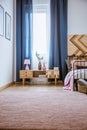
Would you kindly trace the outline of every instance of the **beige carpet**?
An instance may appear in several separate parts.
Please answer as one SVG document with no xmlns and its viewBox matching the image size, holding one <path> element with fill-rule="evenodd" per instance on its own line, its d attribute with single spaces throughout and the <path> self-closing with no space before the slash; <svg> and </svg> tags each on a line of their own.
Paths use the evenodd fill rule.
<svg viewBox="0 0 87 130">
<path fill-rule="evenodd" d="M 30 86 L 24 86 L 26 87 L 20 86 L 14 86 L 12 87 L 7 89 L 1 92 L 0 93 L 0 129 L 7 129 L 14 130 L 18 129 L 23 130 L 87 130 L 87 95 L 82 93 L 76 92 L 72 92 L 68 90 L 63 90 L 62 87 L 48 86 L 48 87 L 38 86 L 40 87 Z"/>
</svg>

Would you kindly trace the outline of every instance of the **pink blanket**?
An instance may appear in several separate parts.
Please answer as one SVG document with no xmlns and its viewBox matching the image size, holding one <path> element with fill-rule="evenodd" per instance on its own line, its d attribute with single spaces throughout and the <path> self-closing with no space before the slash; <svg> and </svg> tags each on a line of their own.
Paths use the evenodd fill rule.
<svg viewBox="0 0 87 130">
<path fill-rule="evenodd" d="M 64 80 L 64 85 L 63 89 L 66 90 L 73 90 L 73 83 L 74 85 L 73 80 L 73 71 L 70 71 L 66 76 Z M 84 80 L 84 71 L 85 73 L 85 78 L 87 78 L 87 72 L 86 74 L 87 69 L 81 69 L 77 70 L 74 70 L 74 78 L 77 79 L 77 73 L 79 78 L 83 78 Z"/>
</svg>

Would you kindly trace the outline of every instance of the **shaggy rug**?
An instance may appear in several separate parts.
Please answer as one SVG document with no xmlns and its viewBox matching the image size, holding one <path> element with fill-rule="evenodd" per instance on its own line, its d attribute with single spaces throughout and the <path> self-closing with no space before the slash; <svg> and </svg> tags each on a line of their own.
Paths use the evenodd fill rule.
<svg viewBox="0 0 87 130">
<path fill-rule="evenodd" d="M 7 89 L 1 92 L 0 93 L 0 129 L 2 130 L 6 129 L 11 130 L 87 130 L 87 95 L 82 93 L 76 92 L 72 92 L 69 90 L 63 90 L 62 87 L 58 87 L 50 86 L 46 87 L 41 86 L 37 87 L 33 86 L 34 87 L 28 86 L 24 86 L 26 87 L 20 86 L 14 86 L 12 87 Z"/>
</svg>

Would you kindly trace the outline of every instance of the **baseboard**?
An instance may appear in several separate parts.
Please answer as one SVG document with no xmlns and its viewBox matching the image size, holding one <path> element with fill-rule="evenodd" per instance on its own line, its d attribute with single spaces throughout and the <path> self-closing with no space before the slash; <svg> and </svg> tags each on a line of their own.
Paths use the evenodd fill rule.
<svg viewBox="0 0 87 130">
<path fill-rule="evenodd" d="M 15 82 L 11 82 L 7 84 L 1 87 L 0 86 L 0 91 L 2 91 L 7 88 L 15 84 L 13 83 Z"/>
</svg>

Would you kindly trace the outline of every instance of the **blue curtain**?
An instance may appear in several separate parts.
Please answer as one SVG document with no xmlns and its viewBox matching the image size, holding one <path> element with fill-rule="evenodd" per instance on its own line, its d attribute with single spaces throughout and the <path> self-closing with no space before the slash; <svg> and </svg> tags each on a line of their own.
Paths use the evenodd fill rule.
<svg viewBox="0 0 87 130">
<path fill-rule="evenodd" d="M 54 68 L 52 67 L 59 67 L 60 73 L 60 79 L 64 80 L 65 75 L 66 73 L 66 69 L 65 60 L 67 56 L 67 0 L 50 0 L 50 4 L 51 18 L 51 25 L 50 40 L 50 51 L 49 64 L 49 68 L 52 69 Z"/>
<path fill-rule="evenodd" d="M 31 62 L 31 52 L 32 48 L 31 50 L 32 46 L 31 47 L 32 43 L 32 34 L 31 36 L 32 32 L 32 0 L 16 0 L 17 5 L 15 6 L 17 7 L 16 10 L 17 14 L 16 12 L 17 19 L 16 17 L 17 21 L 16 19 L 16 81 L 17 81 L 21 80 L 19 78 L 19 70 L 24 69 L 24 59 L 28 58 Z"/>
</svg>

